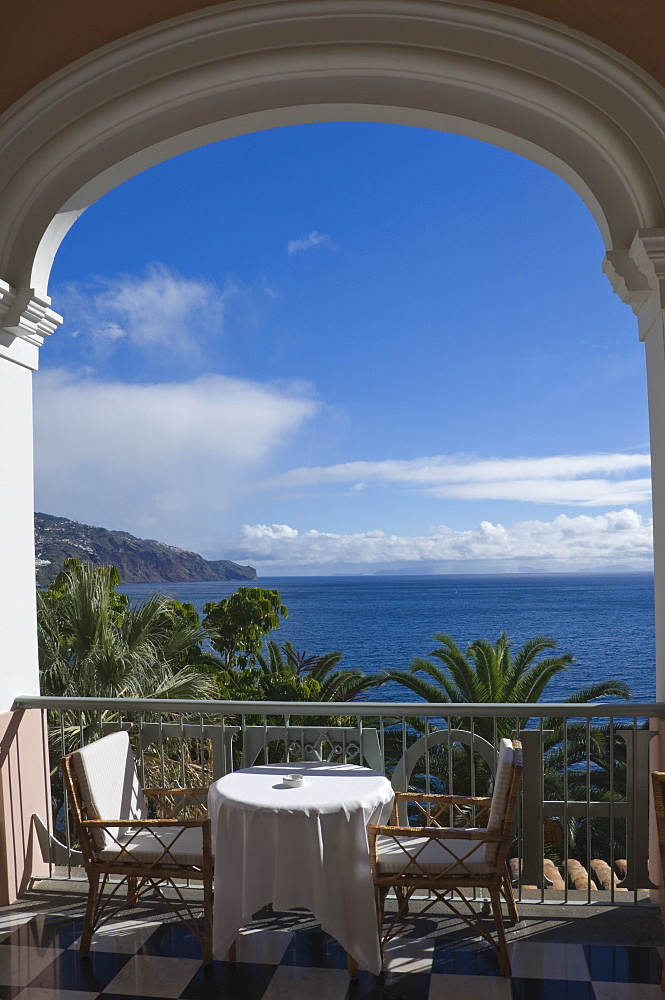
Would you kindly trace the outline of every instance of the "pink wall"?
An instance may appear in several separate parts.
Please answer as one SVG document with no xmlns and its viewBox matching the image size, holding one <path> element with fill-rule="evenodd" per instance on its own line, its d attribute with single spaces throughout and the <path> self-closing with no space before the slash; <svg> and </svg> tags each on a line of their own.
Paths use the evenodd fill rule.
<svg viewBox="0 0 665 1000">
<path fill-rule="evenodd" d="M 34 814 L 38 814 L 46 825 L 50 806 L 46 780 L 48 776 L 48 750 L 45 713 L 35 710 L 20 710 L 0 714 L 0 905 L 10 904 L 29 887 L 31 877 L 42 877 L 48 873 L 48 865 L 42 861 L 32 820 Z"/>
</svg>

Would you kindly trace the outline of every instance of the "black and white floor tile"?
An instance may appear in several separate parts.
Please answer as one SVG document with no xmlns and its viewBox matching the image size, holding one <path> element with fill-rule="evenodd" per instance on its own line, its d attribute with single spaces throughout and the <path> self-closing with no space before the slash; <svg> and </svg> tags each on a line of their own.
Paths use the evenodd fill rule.
<svg viewBox="0 0 665 1000">
<path fill-rule="evenodd" d="M 306 916 L 267 914 L 243 931 L 238 942 L 236 962 L 216 961 L 204 967 L 198 942 L 183 925 L 158 919 L 114 921 L 96 933 L 89 956 L 78 953 L 82 919 L 65 914 L 21 912 L 12 917 L 11 909 L 0 913 L 0 1000 L 155 1000 L 391 1000 L 646 1000 L 660 1000 L 662 949 L 651 944 L 572 943 L 563 933 L 559 941 L 552 932 L 529 935 L 528 925 L 511 944 L 513 978 L 500 977 L 491 949 L 479 941 L 451 933 L 444 919 L 431 921 L 394 942 L 387 951 L 384 972 L 379 978 L 361 970 L 356 980 L 349 980 L 344 950 Z"/>
</svg>

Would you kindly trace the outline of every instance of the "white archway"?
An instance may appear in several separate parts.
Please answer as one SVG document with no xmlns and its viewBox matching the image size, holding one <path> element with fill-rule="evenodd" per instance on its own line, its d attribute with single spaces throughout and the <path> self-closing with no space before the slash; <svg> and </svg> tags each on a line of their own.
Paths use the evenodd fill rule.
<svg viewBox="0 0 665 1000">
<path fill-rule="evenodd" d="M 606 246 L 605 269 L 616 290 L 639 314 L 641 333 L 647 342 L 656 526 L 656 596 L 659 622 L 665 622 L 665 345 L 661 285 L 665 277 L 665 91 L 643 71 L 603 44 L 534 15 L 479 0 L 237 0 L 158 24 L 96 51 L 49 78 L 0 118 L 0 365 L 9 384 L 8 368 L 36 369 L 39 344 L 61 321 L 48 300 L 48 279 L 53 257 L 68 228 L 88 205 L 126 178 L 179 152 L 225 137 L 286 124 L 340 120 L 375 120 L 444 129 L 498 144 L 554 170 L 581 195 L 599 226 Z M 26 437 L 0 460 L 16 467 L 22 508 L 30 505 L 32 465 Z M 9 397 L 23 424 L 29 420 L 23 376 L 15 375 Z M 665 627 L 658 626 L 659 694 L 665 694 Z M 33 599 L 23 587 L 20 616 L 34 618 Z M 33 543 L 22 519 L 21 561 Z"/>
<path fill-rule="evenodd" d="M 634 292 L 647 290 L 629 254 L 635 232 L 665 226 L 665 93 L 648 75 L 602 44 L 541 18 L 476 0 L 356 0 L 352 5 L 336 0 L 238 0 L 159 24 L 99 50 L 50 78 L 0 119 L 0 277 L 15 289 L 33 288 L 44 300 L 52 258 L 67 229 L 86 206 L 124 179 L 176 153 L 231 135 L 287 124 L 331 120 L 373 120 L 440 128 L 494 143 L 538 161 L 563 177 L 582 196 L 599 225 L 613 267 Z"/>
</svg>

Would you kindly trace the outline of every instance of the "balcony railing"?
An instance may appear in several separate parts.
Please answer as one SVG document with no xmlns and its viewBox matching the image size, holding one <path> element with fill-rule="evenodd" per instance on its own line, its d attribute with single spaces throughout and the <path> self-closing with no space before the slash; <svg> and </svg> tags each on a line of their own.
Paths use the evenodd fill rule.
<svg viewBox="0 0 665 1000">
<path fill-rule="evenodd" d="M 531 704 L 315 703 L 196 701 L 27 697 L 17 699 L 13 708 L 47 711 L 53 812 L 40 832 L 43 853 L 61 876 L 63 865 L 72 878 L 79 860 L 57 765 L 61 756 L 118 728 L 128 729 L 144 786 L 208 784 L 233 769 L 263 762 L 332 760 L 363 763 L 388 775 L 397 791 L 413 787 L 428 791 L 476 795 L 490 794 L 500 737 L 519 737 L 524 747 L 524 772 L 511 868 L 521 895 L 535 901 L 636 903 L 653 884 L 649 874 L 649 744 L 657 735 L 649 720 L 665 718 L 665 704 Z M 581 876 L 583 889 L 571 889 L 574 868 Z"/>
</svg>

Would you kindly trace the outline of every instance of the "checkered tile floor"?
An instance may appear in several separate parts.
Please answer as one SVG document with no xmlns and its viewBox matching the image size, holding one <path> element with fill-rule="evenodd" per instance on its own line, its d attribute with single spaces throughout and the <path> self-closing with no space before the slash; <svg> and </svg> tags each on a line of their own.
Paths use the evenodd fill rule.
<svg viewBox="0 0 665 1000">
<path fill-rule="evenodd" d="M 627 908 L 614 924 L 613 944 L 601 943 L 592 921 L 548 920 L 540 915 L 523 919 L 512 934 L 512 980 L 499 976 L 491 949 L 452 926 L 446 917 L 428 918 L 388 949 L 383 975 L 377 977 L 361 971 L 357 980 L 349 980 L 344 951 L 303 913 L 275 914 L 265 911 L 240 935 L 236 964 L 219 961 L 204 967 L 198 943 L 179 922 L 163 922 L 160 914 L 114 921 L 97 933 L 89 957 L 78 953 L 82 907 L 56 907 L 60 912 L 32 912 L 24 906 L 20 911 L 10 908 L 0 911 L 0 1000 L 70 1000 L 166 998 L 196 1000 L 428 1000 L 660 1000 L 661 949 L 656 942 L 662 935 L 655 915 L 649 917 L 648 933 L 633 931 L 636 923 L 644 928 L 644 915 Z M 627 929 L 624 940 L 646 937 L 650 943 L 616 944 L 622 927 Z"/>
</svg>

